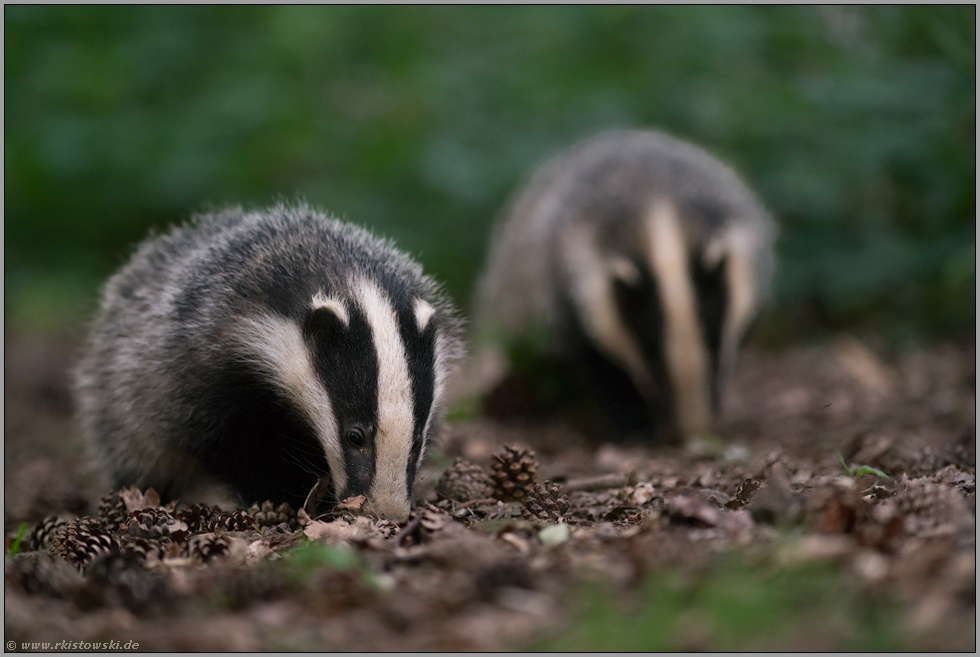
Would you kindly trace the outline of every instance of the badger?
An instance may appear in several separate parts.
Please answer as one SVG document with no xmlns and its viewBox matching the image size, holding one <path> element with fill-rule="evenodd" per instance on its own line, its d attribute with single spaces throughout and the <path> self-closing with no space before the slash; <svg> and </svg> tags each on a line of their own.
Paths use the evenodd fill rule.
<svg viewBox="0 0 980 657">
<path fill-rule="evenodd" d="M 365 229 L 333 219 L 304 204 L 280 204 L 267 210 L 233 208 L 198 216 L 186 224 L 142 243 L 128 262 L 108 280 L 74 379 L 81 428 L 117 486 L 153 487 L 167 499 L 185 499 L 217 490 L 244 503 L 269 500 L 301 508 L 315 489 L 320 511 L 351 496 L 365 495 L 362 512 L 394 520 L 405 519 L 413 503 L 413 482 L 429 440 L 439 431 L 448 376 L 462 355 L 461 324 L 447 295 L 412 259 Z"/>
<path fill-rule="evenodd" d="M 713 429 L 720 407 L 723 384 L 731 373 L 739 341 L 766 296 L 773 265 L 772 247 L 777 231 L 771 216 L 733 170 L 698 147 L 657 131 L 626 130 L 603 132 L 564 151 L 538 169 L 495 224 L 488 260 L 474 295 L 474 339 L 481 353 L 543 329 L 559 357 L 575 372 L 598 411 L 601 432 L 623 440 L 676 442 Z"/>
</svg>

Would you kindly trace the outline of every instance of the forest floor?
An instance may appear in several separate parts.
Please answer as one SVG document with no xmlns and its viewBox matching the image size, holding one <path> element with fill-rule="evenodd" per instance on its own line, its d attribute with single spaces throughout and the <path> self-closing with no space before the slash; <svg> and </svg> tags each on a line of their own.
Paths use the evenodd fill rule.
<svg viewBox="0 0 980 657">
<path fill-rule="evenodd" d="M 5 553 L 4 630 L 7 652 L 58 648 L 59 642 L 82 642 L 77 647 L 171 651 L 254 650 L 378 651 L 554 649 L 580 651 L 687 650 L 976 650 L 975 351 L 973 345 L 938 345 L 882 356 L 853 338 L 778 351 L 745 350 L 731 385 L 718 435 L 680 447 L 641 448 L 591 444 L 567 421 L 502 422 L 479 417 L 451 422 L 439 446 L 432 449 L 416 487 L 421 503 L 408 522 L 397 525 L 353 515 L 357 501 L 327 522 L 269 509 L 209 521 L 179 505 L 165 512 L 148 491 L 125 491 L 100 508 L 99 499 L 111 492 L 86 465 L 72 422 L 67 372 L 78 345 L 76 336 L 44 337 L 5 331 L 4 496 Z M 519 462 L 526 471 L 559 487 L 532 493 L 526 503 L 498 501 L 486 482 L 505 445 L 534 449 Z M 53 546 L 36 550 L 46 516 L 68 513 L 101 519 L 56 530 Z"/>
</svg>

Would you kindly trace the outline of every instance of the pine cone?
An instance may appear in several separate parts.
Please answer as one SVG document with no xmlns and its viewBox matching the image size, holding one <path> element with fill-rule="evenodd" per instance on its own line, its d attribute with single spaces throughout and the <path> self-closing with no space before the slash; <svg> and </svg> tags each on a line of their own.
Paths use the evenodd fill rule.
<svg viewBox="0 0 980 657">
<path fill-rule="evenodd" d="M 161 560 L 168 554 L 170 541 L 166 539 L 153 539 L 141 537 L 136 537 L 126 534 L 122 534 L 119 539 L 120 551 L 126 557 L 136 558 L 141 562 Z"/>
<path fill-rule="evenodd" d="M 198 558 L 206 563 L 215 557 L 223 555 L 229 551 L 230 543 L 226 538 L 218 536 L 212 533 L 193 536 L 188 542 L 188 554 L 193 558 Z"/>
<path fill-rule="evenodd" d="M 86 573 L 86 583 L 83 590 L 79 592 L 79 598 L 94 606 L 123 607 L 134 613 L 142 615 L 154 608 L 168 605 L 174 601 L 175 594 L 166 575 L 156 570 L 147 569 L 142 560 L 135 555 L 110 554 L 93 561 L 88 567 Z"/>
<path fill-rule="evenodd" d="M 221 512 L 208 522 L 206 527 L 208 532 L 223 531 L 243 531 L 252 529 L 255 524 L 255 520 L 246 511 L 237 511 L 232 514 Z"/>
<path fill-rule="evenodd" d="M 455 463 L 444 472 L 437 485 L 436 491 L 439 498 L 462 502 L 490 498 L 494 496 L 494 479 L 481 467 L 458 457 Z"/>
<path fill-rule="evenodd" d="M 451 520 L 449 516 L 430 504 L 412 510 L 406 526 L 400 530 L 394 539 L 396 545 L 403 548 L 413 546 L 428 541 L 432 535 L 447 525 Z"/>
<path fill-rule="evenodd" d="M 188 524 L 176 518 L 163 508 L 154 508 L 150 507 L 131 513 L 121 532 L 134 537 L 153 539 L 169 538 L 177 542 L 183 542 L 186 538 L 188 531 Z"/>
<path fill-rule="evenodd" d="M 532 493 L 537 482 L 537 463 L 534 451 L 513 446 L 505 446 L 504 451 L 494 455 L 493 462 L 494 496 L 503 502 L 523 501 L 528 494 Z"/>
<path fill-rule="evenodd" d="M 560 485 L 546 481 L 545 483 L 536 485 L 533 491 L 524 498 L 524 505 L 526 510 L 533 518 L 555 522 L 560 521 L 569 508 L 569 499 L 561 494 Z"/>
<path fill-rule="evenodd" d="M 115 532 L 120 532 L 128 519 L 129 515 L 125 501 L 120 494 L 118 490 L 109 495 L 101 498 L 98 509 L 98 518 L 102 520 L 110 531 Z"/>
<path fill-rule="evenodd" d="M 72 522 L 57 533 L 51 545 L 50 551 L 52 555 L 59 556 L 67 560 L 81 570 L 98 557 L 119 551 L 119 544 L 100 519 L 84 518 Z"/>
<path fill-rule="evenodd" d="M 49 515 L 35 526 L 28 542 L 28 550 L 33 551 L 44 549 L 50 545 L 57 533 L 77 519 L 73 514 Z"/>
<path fill-rule="evenodd" d="M 204 504 L 194 504 L 176 512 L 175 517 L 179 520 L 187 524 L 189 532 L 194 533 L 208 531 L 207 526 L 212 520 L 222 513 L 219 507 Z"/>
<path fill-rule="evenodd" d="M 259 527 L 274 527 L 286 522 L 292 529 L 297 529 L 299 525 L 297 515 L 288 503 L 282 503 L 276 507 L 272 501 L 264 501 L 261 506 L 254 504 L 249 508 L 247 512 Z"/>
<path fill-rule="evenodd" d="M 30 554 L 20 554 L 5 567 L 5 584 L 23 592 L 34 595 L 40 594 L 56 598 L 70 598 L 84 583 L 83 577 L 75 567 L 62 558 L 53 556 L 47 552 L 41 551 Z"/>
</svg>

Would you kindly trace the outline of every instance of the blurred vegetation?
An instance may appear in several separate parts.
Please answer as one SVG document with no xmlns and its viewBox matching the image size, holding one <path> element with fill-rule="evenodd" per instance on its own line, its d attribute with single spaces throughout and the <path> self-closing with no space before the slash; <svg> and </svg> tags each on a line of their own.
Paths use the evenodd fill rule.
<svg viewBox="0 0 980 657">
<path fill-rule="evenodd" d="M 767 331 L 790 340 L 839 329 L 870 329 L 898 339 L 975 334 L 975 6 L 773 7 L 769 6 L 653 7 L 62 6 L 5 6 L 5 310 L 7 321 L 56 324 L 91 308 L 97 287 L 151 228 L 162 229 L 210 205 L 254 205 L 298 197 L 390 236 L 421 259 L 464 306 L 485 254 L 491 222 L 508 197 L 543 157 L 607 127 L 657 127 L 700 144 L 736 166 L 767 203 L 782 226 L 779 272 Z"/>
<path fill-rule="evenodd" d="M 867 599 L 851 587 L 843 574 L 824 564 L 789 566 L 776 570 L 737 560 L 727 560 L 701 573 L 660 572 L 647 575 L 631 606 L 624 608 L 621 598 L 599 588 L 583 592 L 580 616 L 567 633 L 534 647 L 538 650 L 588 652 L 712 651 L 893 651 L 909 649 L 898 608 L 883 599 Z"/>
</svg>

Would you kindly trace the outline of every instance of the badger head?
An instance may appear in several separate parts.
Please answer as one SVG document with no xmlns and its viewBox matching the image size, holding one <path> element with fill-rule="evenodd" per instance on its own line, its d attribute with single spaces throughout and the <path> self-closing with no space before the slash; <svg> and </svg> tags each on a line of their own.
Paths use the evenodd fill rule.
<svg viewBox="0 0 980 657">
<path fill-rule="evenodd" d="M 290 404 L 308 420 L 330 471 L 321 474 L 312 499 L 312 512 L 321 511 L 338 501 L 363 494 L 362 512 L 398 521 L 406 518 L 413 505 L 413 482 L 438 413 L 451 346 L 448 326 L 434 301 L 387 286 L 368 278 L 353 280 L 341 290 L 315 292 L 299 322 L 269 314 L 241 319 L 238 333 Z"/>
<path fill-rule="evenodd" d="M 610 375 L 629 382 L 619 387 L 606 381 L 592 381 L 593 385 L 607 387 L 607 395 L 634 396 L 644 408 L 643 425 L 665 438 L 685 438 L 711 429 L 720 402 L 721 386 L 732 364 L 737 345 L 757 302 L 757 283 L 751 271 L 752 253 L 759 241 L 736 222 L 710 235 L 670 200 L 659 197 L 640 213 L 624 213 L 624 219 L 603 227 L 588 219 L 568 223 L 556 241 L 553 320 L 576 356 L 592 363 L 585 373 L 587 377 Z"/>
</svg>

